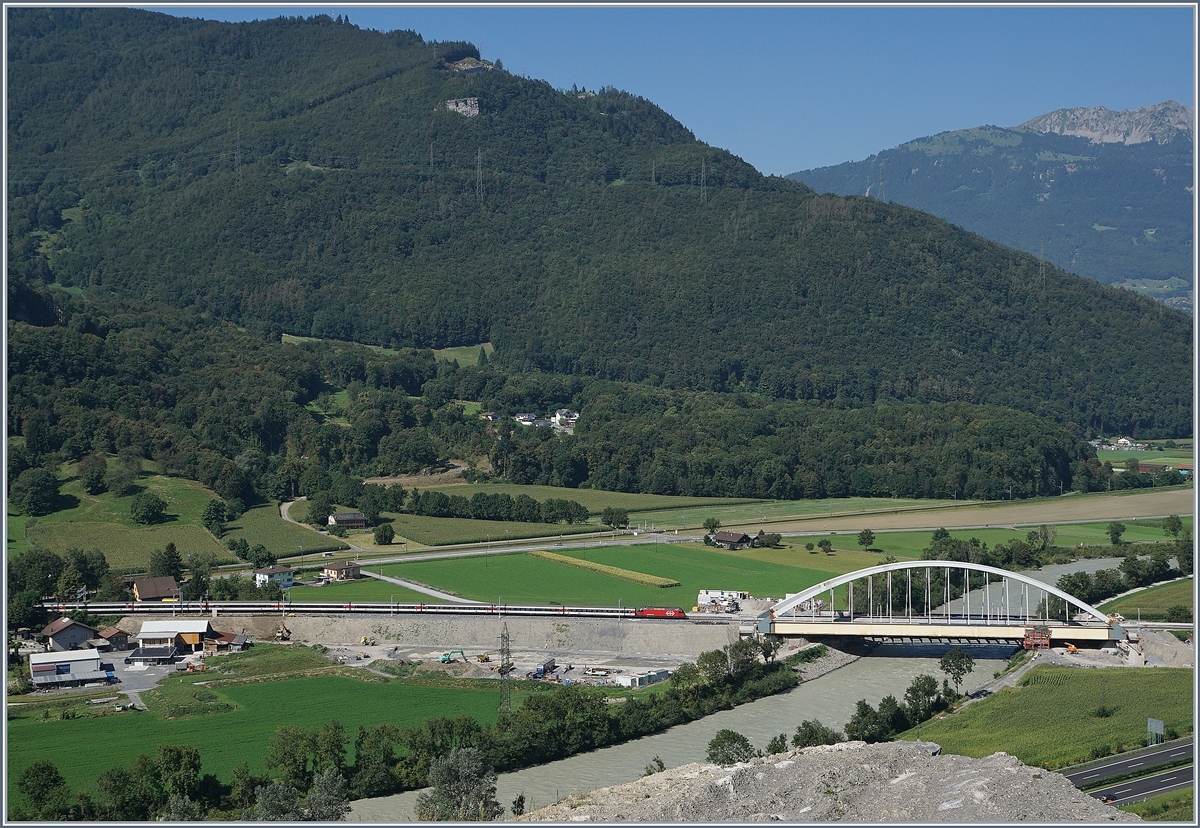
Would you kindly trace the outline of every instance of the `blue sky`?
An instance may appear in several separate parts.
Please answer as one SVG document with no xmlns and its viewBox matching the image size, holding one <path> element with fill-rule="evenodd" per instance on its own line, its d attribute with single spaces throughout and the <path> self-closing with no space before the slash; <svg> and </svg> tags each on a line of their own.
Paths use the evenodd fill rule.
<svg viewBox="0 0 1200 828">
<path fill-rule="evenodd" d="M 733 152 L 766 173 L 781 174 L 863 158 L 918 137 L 986 124 L 1013 126 L 1055 109 L 1078 106 L 1130 109 L 1171 100 L 1195 106 L 1195 23 L 1193 6 L 869 7 L 570 7 L 362 6 L 332 5 L 150 8 L 183 16 L 235 21 L 284 15 L 345 14 L 362 29 L 414 29 L 427 40 L 469 40 L 479 47 L 485 60 L 502 60 L 505 69 L 566 88 L 614 86 L 649 99 L 678 119 L 702 141 Z"/>
</svg>

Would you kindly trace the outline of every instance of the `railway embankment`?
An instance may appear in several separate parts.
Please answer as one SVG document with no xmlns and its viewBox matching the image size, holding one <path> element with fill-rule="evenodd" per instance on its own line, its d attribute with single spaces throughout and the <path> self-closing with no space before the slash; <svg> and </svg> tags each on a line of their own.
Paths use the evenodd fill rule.
<svg viewBox="0 0 1200 828">
<path fill-rule="evenodd" d="M 693 660 L 702 652 L 721 648 L 739 638 L 738 620 L 701 622 L 670 620 L 569 618 L 508 616 L 334 615 L 219 615 L 190 617 L 209 619 L 214 628 L 224 632 L 245 633 L 260 641 L 273 641 L 281 623 L 288 629 L 292 643 L 357 647 L 363 637 L 375 639 L 379 646 L 396 646 L 402 648 L 463 648 L 497 651 L 502 629 L 506 624 L 513 649 L 546 651 L 550 653 L 609 653 L 629 655 L 643 654 Z M 130 615 L 121 621 L 120 627 L 135 634 L 144 619 Z"/>
</svg>

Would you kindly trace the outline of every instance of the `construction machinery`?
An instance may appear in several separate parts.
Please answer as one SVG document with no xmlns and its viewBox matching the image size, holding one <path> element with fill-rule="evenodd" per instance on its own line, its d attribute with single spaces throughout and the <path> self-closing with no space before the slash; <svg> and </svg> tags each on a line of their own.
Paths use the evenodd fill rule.
<svg viewBox="0 0 1200 828">
<path fill-rule="evenodd" d="M 459 649 L 443 653 L 439 658 L 439 662 L 444 663 L 450 663 L 455 661 L 455 654 L 460 655 L 465 662 L 466 658 L 464 651 Z"/>
<path fill-rule="evenodd" d="M 1065 648 L 1067 653 L 1072 653 L 1072 654 L 1077 652 L 1077 647 L 1070 643 L 1066 643 Z"/>
<path fill-rule="evenodd" d="M 476 656 L 478 663 L 487 663 L 491 661 L 490 654 L 488 653 L 483 653 Z"/>
<path fill-rule="evenodd" d="M 291 632 L 282 622 L 278 627 L 275 633 L 275 640 L 280 641 L 285 641 L 289 640 L 291 636 Z"/>
<path fill-rule="evenodd" d="M 360 644 L 362 645 L 373 646 L 377 643 L 375 638 L 363 635 L 361 639 Z"/>
</svg>

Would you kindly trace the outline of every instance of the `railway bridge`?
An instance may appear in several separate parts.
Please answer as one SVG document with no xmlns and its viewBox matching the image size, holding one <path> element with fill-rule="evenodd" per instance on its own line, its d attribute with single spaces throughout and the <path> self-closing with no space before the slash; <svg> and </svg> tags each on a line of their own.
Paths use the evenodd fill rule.
<svg viewBox="0 0 1200 828">
<path fill-rule="evenodd" d="M 837 576 L 792 595 L 758 616 L 758 633 L 801 637 L 842 636 L 901 639 L 1011 640 L 1044 647 L 1053 642 L 1117 642 L 1127 638 L 1119 616 L 1110 616 L 1061 590 L 1023 574 L 971 562 L 921 560 L 889 563 Z"/>
</svg>

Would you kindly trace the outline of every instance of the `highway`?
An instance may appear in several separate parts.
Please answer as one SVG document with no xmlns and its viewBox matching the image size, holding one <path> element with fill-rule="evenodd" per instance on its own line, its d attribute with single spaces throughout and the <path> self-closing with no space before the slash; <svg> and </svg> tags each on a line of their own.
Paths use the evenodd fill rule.
<svg viewBox="0 0 1200 828">
<path fill-rule="evenodd" d="M 1156 795 L 1182 789 L 1194 785 L 1194 765 L 1172 770 L 1135 780 L 1120 783 L 1094 791 L 1088 792 L 1091 796 L 1117 806 L 1139 802 Z"/>
<path fill-rule="evenodd" d="M 1073 784 L 1082 788 L 1087 787 L 1117 776 L 1123 776 L 1185 759 L 1192 759 L 1195 751 L 1192 737 L 1180 742 L 1175 742 L 1170 745 L 1161 745 L 1154 749 L 1134 751 L 1113 758 L 1108 762 L 1062 774 Z"/>
</svg>

